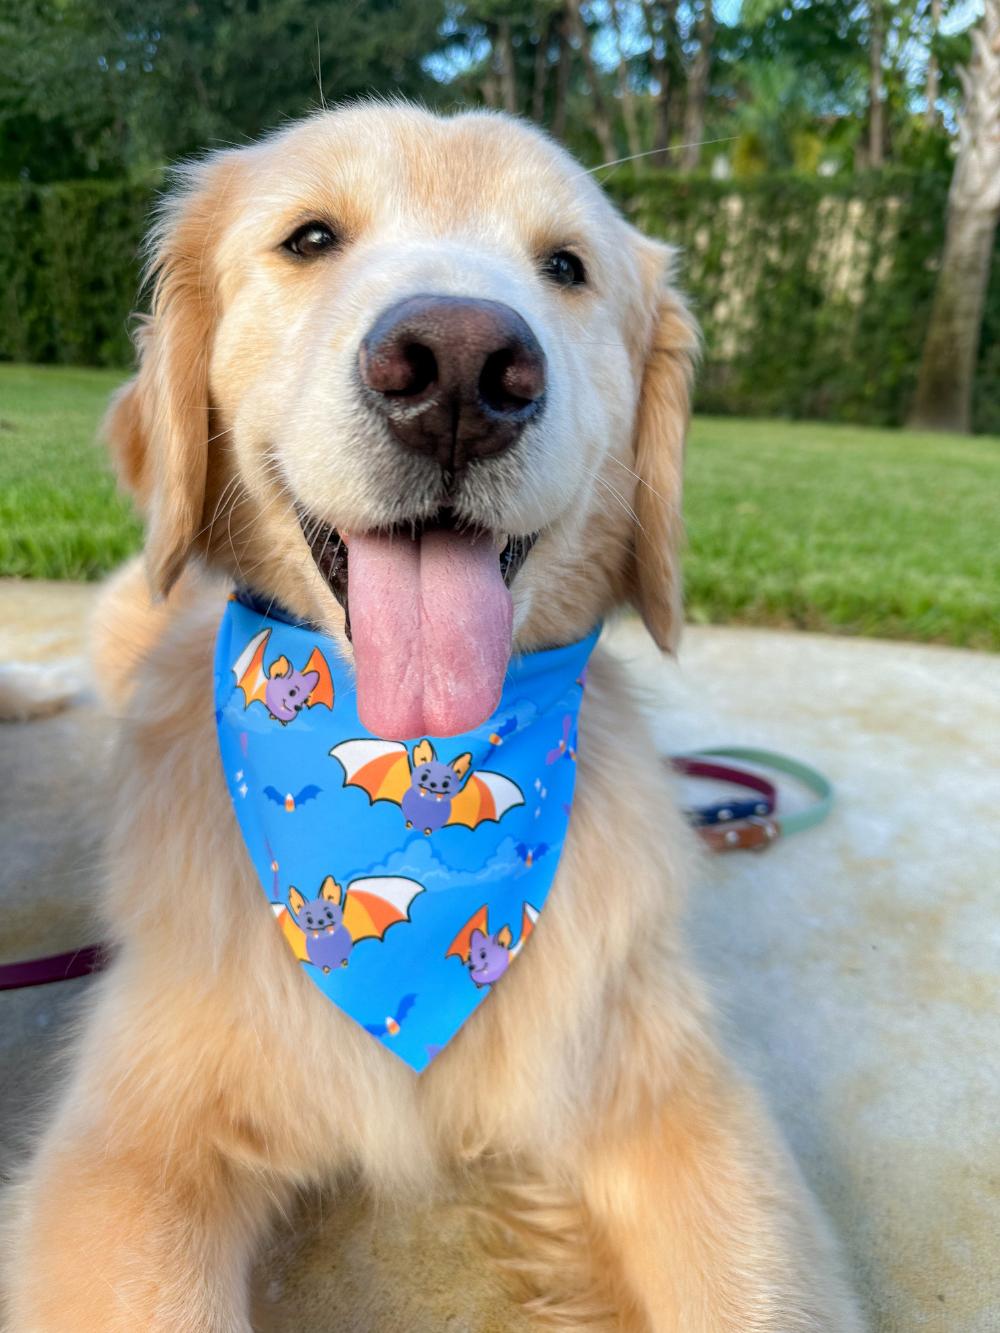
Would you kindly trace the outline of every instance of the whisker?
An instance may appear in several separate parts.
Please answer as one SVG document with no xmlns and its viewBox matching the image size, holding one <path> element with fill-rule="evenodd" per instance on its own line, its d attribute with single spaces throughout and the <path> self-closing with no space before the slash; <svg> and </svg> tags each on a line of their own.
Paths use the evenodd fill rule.
<svg viewBox="0 0 1000 1333">
<path fill-rule="evenodd" d="M 640 485 L 644 486 L 666 506 L 674 516 L 680 516 L 682 509 L 681 505 L 676 498 L 672 498 L 661 493 L 641 476 L 619 459 L 612 457 L 611 460 L 630 473 Z"/>
<path fill-rule="evenodd" d="M 584 174 L 590 175 L 607 168 L 613 168 L 637 160 L 646 158 L 654 155 L 679 151 L 689 148 L 707 146 L 736 140 L 740 136 L 725 136 L 716 139 L 699 141 L 694 143 L 670 145 L 662 148 L 656 148 L 603 163 L 589 169 L 585 169 Z"/>
<path fill-rule="evenodd" d="M 228 500 L 232 498 L 231 494 L 241 483 L 241 479 L 238 474 L 228 481 L 219 496 L 211 520 L 195 534 L 196 538 L 208 531 L 208 544 L 211 543 L 214 532 L 214 526 L 219 517 L 224 504 Z"/>
<path fill-rule="evenodd" d="M 583 465 L 583 470 L 597 483 L 606 489 L 616 502 L 637 526 L 644 532 L 643 526 L 634 510 L 625 498 L 607 479 L 602 477 L 596 472 Z"/>
</svg>

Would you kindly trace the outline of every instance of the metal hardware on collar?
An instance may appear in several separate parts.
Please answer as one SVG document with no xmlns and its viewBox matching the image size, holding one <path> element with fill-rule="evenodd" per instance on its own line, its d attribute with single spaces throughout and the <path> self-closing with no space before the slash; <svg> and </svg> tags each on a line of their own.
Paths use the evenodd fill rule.
<svg viewBox="0 0 1000 1333">
<path fill-rule="evenodd" d="M 692 757 L 678 756 L 671 759 L 671 764 L 676 771 L 688 776 L 727 782 L 759 793 L 755 798 L 728 798 L 686 810 L 688 817 L 697 828 L 772 815 L 777 801 L 777 790 L 774 784 L 766 778 L 748 770 Z"/>
<path fill-rule="evenodd" d="M 714 852 L 725 852 L 745 850 L 760 851 L 765 849 L 781 836 L 780 826 L 774 818 L 752 817 L 724 824 L 696 826 L 698 834 L 707 847 Z"/>
</svg>

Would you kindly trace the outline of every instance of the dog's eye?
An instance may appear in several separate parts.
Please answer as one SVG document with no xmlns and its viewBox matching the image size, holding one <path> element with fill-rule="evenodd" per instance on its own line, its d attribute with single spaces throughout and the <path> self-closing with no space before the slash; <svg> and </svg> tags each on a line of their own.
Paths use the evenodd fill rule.
<svg viewBox="0 0 1000 1333">
<path fill-rule="evenodd" d="M 586 273 L 582 260 L 573 252 L 566 250 L 560 250 L 547 257 L 540 268 L 544 276 L 558 286 L 568 287 L 586 284 Z"/>
<path fill-rule="evenodd" d="M 282 249 L 300 258 L 312 258 L 334 247 L 337 243 L 337 238 L 330 225 L 319 221 L 310 221 L 297 228 L 282 244 Z"/>
</svg>

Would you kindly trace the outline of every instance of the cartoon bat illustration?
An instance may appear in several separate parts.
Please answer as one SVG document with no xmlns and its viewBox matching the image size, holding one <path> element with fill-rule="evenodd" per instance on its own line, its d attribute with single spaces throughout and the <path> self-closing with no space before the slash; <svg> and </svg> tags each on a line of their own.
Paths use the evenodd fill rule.
<svg viewBox="0 0 1000 1333">
<path fill-rule="evenodd" d="M 550 765 L 565 757 L 575 762 L 576 758 L 576 737 L 572 733 L 572 716 L 567 714 L 563 719 L 562 736 L 556 747 L 549 751 L 546 757 L 546 764 Z"/>
<path fill-rule="evenodd" d="M 256 703 L 262 703 L 272 718 L 285 725 L 295 720 L 302 708 L 320 704 L 332 709 L 334 701 L 334 686 L 328 666 L 322 654 L 314 648 L 302 671 L 296 670 L 283 655 L 278 657 L 265 669 L 264 660 L 271 630 L 267 628 L 254 637 L 240 655 L 232 669 L 237 687 L 243 691 L 245 709 Z"/>
<path fill-rule="evenodd" d="M 542 843 L 532 846 L 522 843 L 518 843 L 515 849 L 517 855 L 524 863 L 526 867 L 530 869 L 535 862 L 543 857 L 549 850 L 548 844 Z"/>
<path fill-rule="evenodd" d="M 538 911 L 528 902 L 522 904 L 522 921 L 520 937 L 516 945 L 512 943 L 513 938 L 510 926 L 506 924 L 493 934 L 489 933 L 488 906 L 484 905 L 472 916 L 455 938 L 446 954 L 446 958 L 458 957 L 468 969 L 471 978 L 479 989 L 494 983 L 503 976 L 531 933 L 538 918 Z"/>
<path fill-rule="evenodd" d="M 283 807 L 288 812 L 293 812 L 298 806 L 312 800 L 323 790 L 315 785 L 311 784 L 304 787 L 294 794 L 288 792 L 283 796 L 274 786 L 268 786 L 263 789 L 263 794 L 272 802 Z"/>
<path fill-rule="evenodd" d="M 418 828 L 428 835 L 446 826 L 460 825 L 473 828 L 486 821 L 499 821 L 508 810 L 525 803 L 520 787 L 503 775 L 483 770 L 470 773 L 471 755 L 465 752 L 447 763 L 438 762 L 432 743 L 425 738 L 414 747 L 412 761 L 404 743 L 358 739 L 341 742 L 329 752 L 344 768 L 346 785 L 357 786 L 367 793 L 372 804 L 382 799 L 400 806 L 408 827 Z"/>
<path fill-rule="evenodd" d="M 406 994 L 400 1001 L 395 1016 L 387 1016 L 381 1023 L 372 1025 L 364 1024 L 365 1030 L 377 1037 L 383 1038 L 397 1036 L 401 1028 L 402 1023 L 413 1006 L 417 998 L 415 994 Z"/>
<path fill-rule="evenodd" d="M 352 881 L 345 890 L 328 874 L 316 897 L 308 900 L 293 886 L 289 888 L 287 908 L 282 902 L 272 902 L 272 909 L 297 958 L 319 968 L 327 975 L 334 967 L 346 967 L 355 946 L 368 939 L 382 940 L 390 926 L 410 921 L 409 912 L 413 900 L 424 889 L 420 883 L 406 877 L 368 877 Z"/>
</svg>

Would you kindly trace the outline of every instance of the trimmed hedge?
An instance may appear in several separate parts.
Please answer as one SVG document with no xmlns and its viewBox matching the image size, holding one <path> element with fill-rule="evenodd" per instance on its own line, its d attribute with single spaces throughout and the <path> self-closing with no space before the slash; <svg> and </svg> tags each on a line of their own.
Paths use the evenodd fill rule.
<svg viewBox="0 0 1000 1333">
<path fill-rule="evenodd" d="M 699 380 L 698 407 L 711 412 L 823 418 L 892 425 L 904 421 L 913 391 L 943 238 L 947 179 L 937 175 L 892 171 L 840 180 L 784 174 L 736 182 L 667 173 L 634 174 L 618 169 L 605 181 L 608 192 L 637 225 L 680 246 L 680 276 L 705 332 L 706 356 Z M 141 240 L 154 197 L 148 186 L 113 182 L 71 182 L 45 186 L 0 184 L 0 360 L 127 366 L 131 359 L 127 317 L 135 301 Z M 1000 434 L 1000 250 L 998 245 L 987 303 L 974 407 L 976 429 Z"/>
<path fill-rule="evenodd" d="M 41 186 L 0 183 L 0 359 L 26 362 L 127 367 L 133 359 L 127 321 L 135 305 L 140 266 L 139 249 L 154 197 L 148 187 L 118 182 L 71 182 Z"/>
<path fill-rule="evenodd" d="M 894 170 L 839 180 L 786 174 L 731 183 L 665 174 L 608 180 L 606 188 L 635 224 L 680 246 L 680 281 L 690 294 L 705 336 L 705 360 L 699 380 L 698 405 L 707 412 L 805 417 L 897 426 L 905 420 L 914 390 L 943 241 L 948 179 L 942 176 Z M 998 243 L 987 301 L 974 403 L 977 430 L 1000 434 L 1000 251 Z"/>
</svg>

